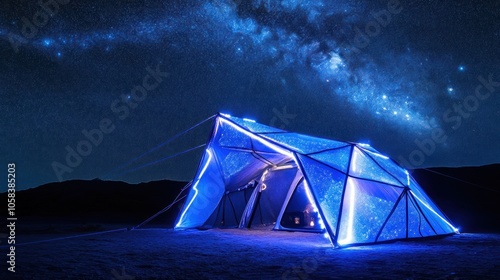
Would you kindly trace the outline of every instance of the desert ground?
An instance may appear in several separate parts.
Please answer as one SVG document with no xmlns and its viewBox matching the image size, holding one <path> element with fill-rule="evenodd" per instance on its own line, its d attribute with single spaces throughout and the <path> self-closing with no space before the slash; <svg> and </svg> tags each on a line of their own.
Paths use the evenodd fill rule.
<svg viewBox="0 0 500 280">
<path fill-rule="evenodd" d="M 34 233 L 18 236 L 16 251 L 16 273 L 7 272 L 6 254 L 2 253 L 2 263 L 1 279 L 328 279 L 492 279 L 500 277 L 500 234 L 467 233 L 436 239 L 405 241 L 374 245 L 333 249 L 326 238 L 319 234 L 272 231 L 268 228 L 247 230 L 225 229 L 174 231 L 170 229 L 155 229 L 122 230 L 101 234 L 86 235 L 75 238 L 65 238 L 82 233 Z M 6 252 L 5 241 L 1 251 Z M 48 242 L 43 241 L 56 238 Z"/>
</svg>

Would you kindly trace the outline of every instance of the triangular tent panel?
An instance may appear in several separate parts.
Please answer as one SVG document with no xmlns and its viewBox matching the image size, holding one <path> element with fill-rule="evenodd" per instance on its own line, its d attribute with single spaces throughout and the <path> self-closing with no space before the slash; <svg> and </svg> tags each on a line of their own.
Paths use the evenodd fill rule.
<svg viewBox="0 0 500 280">
<path fill-rule="evenodd" d="M 383 241 L 397 239 L 401 239 L 406 238 L 406 196 L 403 192 L 403 197 L 396 206 L 393 213 L 391 214 L 381 232 L 378 239 L 375 241 Z"/>
<path fill-rule="evenodd" d="M 232 148 L 238 148 L 242 149 L 251 150 L 252 146 L 252 138 L 238 130 L 238 127 L 229 125 L 230 124 L 222 123 L 217 127 L 217 132 L 216 137 L 212 140 L 217 144 L 216 146 Z"/>
<path fill-rule="evenodd" d="M 419 237 L 423 237 L 432 236 L 438 234 L 434 230 L 429 224 L 427 219 L 418 208 L 415 201 L 411 195 L 407 195 L 408 201 L 408 237 L 412 238 Z"/>
<path fill-rule="evenodd" d="M 403 187 L 400 182 L 382 168 L 369 156 L 363 152 L 358 147 L 354 147 L 352 154 L 352 163 L 350 166 L 349 174 L 352 176 L 376 181 L 383 182 L 394 185 Z"/>
<path fill-rule="evenodd" d="M 347 182 L 343 206 L 341 214 L 341 224 L 339 232 L 339 239 L 338 241 L 340 245 L 358 243 L 375 242 L 378 233 L 382 228 L 383 224 L 389 215 L 403 189 L 394 187 L 380 183 L 363 180 L 350 177 Z"/>
<path fill-rule="evenodd" d="M 263 134 L 262 136 L 276 143 L 280 144 L 293 151 L 305 154 L 328 150 L 347 146 L 347 144 L 342 142 L 314 137 L 306 135 L 294 133 L 272 133 L 268 134 Z"/>
<path fill-rule="evenodd" d="M 347 174 L 347 169 L 349 165 L 350 158 L 352 146 L 347 146 L 345 147 L 336 149 L 309 155 L 312 158 L 318 161 L 328 165 L 342 172 Z"/>
<path fill-rule="evenodd" d="M 408 179 L 409 181 L 409 177 L 406 170 L 395 164 L 393 160 L 379 153 L 375 153 L 370 151 L 368 151 L 363 148 L 363 149 L 369 157 L 370 157 L 383 169 L 395 179 L 399 182 L 400 185 L 405 186 L 409 184 Z"/>
<path fill-rule="evenodd" d="M 252 120 L 246 119 L 242 119 L 226 115 L 223 117 L 225 117 L 230 120 L 234 123 L 251 132 L 256 133 L 274 133 L 285 132 L 283 130 L 268 126 L 258 123 Z"/>
<path fill-rule="evenodd" d="M 275 230 L 300 231 L 325 234 L 336 247 L 418 237 L 452 234 L 459 232 L 430 199 L 408 172 L 393 161 L 368 145 L 330 140 L 285 131 L 264 125 L 248 119 L 242 119 L 219 113 L 214 122 L 214 128 L 185 203 L 177 220 L 175 229 L 200 228 L 251 228 L 261 226 L 271 226 Z"/>
</svg>

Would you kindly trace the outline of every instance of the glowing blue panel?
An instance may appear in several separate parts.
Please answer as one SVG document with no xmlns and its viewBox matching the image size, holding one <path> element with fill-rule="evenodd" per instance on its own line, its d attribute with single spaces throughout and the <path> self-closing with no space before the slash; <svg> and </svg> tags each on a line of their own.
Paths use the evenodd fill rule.
<svg viewBox="0 0 500 280">
<path fill-rule="evenodd" d="M 384 169 L 389 173 L 393 175 L 402 185 L 408 185 L 408 176 L 406 170 L 397 165 L 393 160 L 378 153 L 376 153 L 369 151 L 364 151 L 367 153 Z"/>
<path fill-rule="evenodd" d="M 410 183 L 411 192 L 421 209 L 423 214 L 424 214 L 438 234 L 444 234 L 456 232 L 457 230 L 445 216 L 437 207 L 414 180 L 415 179 L 411 178 Z"/>
<path fill-rule="evenodd" d="M 414 204 L 414 201 L 410 198 L 412 194 L 408 194 L 408 238 L 432 236 L 436 235 L 427 222 L 424 217 Z"/>
<path fill-rule="evenodd" d="M 264 144 L 263 142 L 254 140 L 252 141 L 253 149 L 258 152 L 269 153 L 279 153 L 271 147 L 274 146 L 272 145 L 276 146 L 274 143 L 271 145 L 272 142 L 262 137 L 262 138 L 258 135 L 254 136 L 257 137 L 258 137 L 264 140 L 261 140 L 266 142 Z"/>
<path fill-rule="evenodd" d="M 214 142 L 218 144 L 219 146 L 234 147 L 249 149 L 251 149 L 251 139 L 231 126 L 225 123 L 220 123 Z"/>
<path fill-rule="evenodd" d="M 267 138 L 280 144 L 294 151 L 305 154 L 317 152 L 322 151 L 328 149 L 333 149 L 343 147 L 347 145 L 347 143 L 331 140 L 314 137 L 301 134 L 293 133 L 282 133 L 278 134 L 263 134 L 262 136 Z"/>
<path fill-rule="evenodd" d="M 383 229 L 377 241 L 381 241 L 397 239 L 402 239 L 406 237 L 406 202 L 404 197 L 398 204 L 398 205 Z"/>
<path fill-rule="evenodd" d="M 257 155 L 263 158 L 263 160 L 267 161 L 273 164 L 273 165 L 277 165 L 281 163 L 287 162 L 287 161 L 291 160 L 291 158 L 285 155 L 274 153 L 273 155 L 272 153 L 256 152 Z"/>
<path fill-rule="evenodd" d="M 255 163 L 256 159 L 249 152 L 225 151 L 221 149 L 217 154 L 217 156 L 221 165 L 224 178 L 224 180 L 229 180 L 231 177 L 236 175 L 247 168 L 248 168 L 248 165 Z"/>
<path fill-rule="evenodd" d="M 225 188 L 224 183 L 220 174 L 212 151 L 207 149 L 199 169 L 180 215 L 177 223 L 175 227 L 177 229 L 191 228 L 201 226 L 210 216 L 216 207 L 223 195 Z"/>
<path fill-rule="evenodd" d="M 309 186 L 313 194 L 317 200 L 326 220 L 324 222 L 328 224 L 333 231 L 336 229 L 338 220 L 338 214 L 346 175 L 342 173 L 310 159 L 306 156 L 298 155 L 300 161 Z"/>
<path fill-rule="evenodd" d="M 380 152 L 368 144 L 359 143 L 355 144 L 362 149 L 364 150 L 371 151 L 371 152 L 381 154 Z"/>
<path fill-rule="evenodd" d="M 315 154 L 308 155 L 315 159 L 333 167 L 347 174 L 347 170 L 350 158 L 351 146 L 346 147 Z"/>
<path fill-rule="evenodd" d="M 403 186 L 400 182 L 390 175 L 374 162 L 371 158 L 366 155 L 358 148 L 354 147 L 351 159 L 350 169 L 349 174 L 356 177 L 368 179 L 386 183 L 398 186 Z"/>
<path fill-rule="evenodd" d="M 216 155 L 220 164 L 222 173 L 226 186 L 227 190 L 234 188 L 240 187 L 248 182 L 258 176 L 267 165 L 267 164 L 257 159 L 249 152 L 240 152 L 222 148 L 218 148 L 216 151 Z"/>
<path fill-rule="evenodd" d="M 279 129 L 261 124 L 254 121 L 233 117 L 228 118 L 235 123 L 252 132 L 257 133 L 279 132 L 283 132 L 285 131 Z"/>
<path fill-rule="evenodd" d="M 342 211 L 338 241 L 339 245 L 343 245 L 355 243 L 361 243 L 374 242 L 377 235 L 401 193 L 402 189 L 375 182 L 361 180 L 349 177 L 347 182 Z"/>
</svg>

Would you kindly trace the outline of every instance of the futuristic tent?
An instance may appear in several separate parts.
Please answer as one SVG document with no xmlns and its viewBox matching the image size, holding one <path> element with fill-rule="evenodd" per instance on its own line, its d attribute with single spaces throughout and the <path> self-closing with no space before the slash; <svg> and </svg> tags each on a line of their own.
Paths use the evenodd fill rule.
<svg viewBox="0 0 500 280">
<path fill-rule="evenodd" d="M 372 243 L 393 240 L 451 234 L 459 232 L 425 193 L 405 169 L 367 144 L 340 142 L 285 131 L 257 123 L 252 120 L 238 118 L 223 114 L 217 114 L 211 136 L 186 201 L 176 223 L 175 229 L 225 227 L 247 228 L 264 225 L 274 225 L 274 230 L 301 231 L 324 233 L 335 247 L 348 245 Z"/>
</svg>

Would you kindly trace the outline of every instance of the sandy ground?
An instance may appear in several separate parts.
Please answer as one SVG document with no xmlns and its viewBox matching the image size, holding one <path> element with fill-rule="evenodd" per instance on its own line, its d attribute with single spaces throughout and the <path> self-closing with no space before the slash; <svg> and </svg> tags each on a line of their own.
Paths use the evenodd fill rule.
<svg viewBox="0 0 500 280">
<path fill-rule="evenodd" d="M 390 279 L 500 279 L 500 234 L 462 234 L 439 239 L 404 242 L 339 249 L 332 249 L 323 235 L 292 232 L 275 232 L 267 230 L 205 230 L 176 231 L 160 229 L 125 231 L 16 246 L 16 273 L 7 272 L 5 246 L 1 247 L 2 253 L 0 279 L 235 279 L 239 278 L 254 279 L 343 279 L 347 278 Z M 17 236 L 18 243 L 59 237 L 69 235 L 39 234 Z"/>
</svg>

